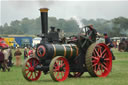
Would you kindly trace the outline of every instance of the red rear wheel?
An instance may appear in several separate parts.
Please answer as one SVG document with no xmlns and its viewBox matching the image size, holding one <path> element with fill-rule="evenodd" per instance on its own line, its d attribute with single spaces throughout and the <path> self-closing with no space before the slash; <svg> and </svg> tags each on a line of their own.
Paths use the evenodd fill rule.
<svg viewBox="0 0 128 85">
<path fill-rule="evenodd" d="M 53 59 L 50 64 L 50 74 L 53 80 L 58 81 L 62 81 L 66 80 L 67 76 L 68 78 L 69 70 L 69 65 L 67 60 L 63 57 L 59 57 L 61 56 L 57 57 L 53 58 Z"/>
<path fill-rule="evenodd" d="M 102 43 L 100 43 L 96 45 L 94 44 L 89 47 L 86 57 L 86 62 L 87 68 L 91 76 L 104 77 L 105 77 L 110 73 L 112 66 L 112 55 L 109 48 L 104 44 Z"/>
<path fill-rule="evenodd" d="M 25 62 L 22 67 L 22 72 L 25 79 L 29 81 L 34 81 L 38 80 L 41 75 L 41 71 L 35 70 L 35 68 L 39 63 L 38 59 L 36 58 L 28 58 Z"/>
</svg>

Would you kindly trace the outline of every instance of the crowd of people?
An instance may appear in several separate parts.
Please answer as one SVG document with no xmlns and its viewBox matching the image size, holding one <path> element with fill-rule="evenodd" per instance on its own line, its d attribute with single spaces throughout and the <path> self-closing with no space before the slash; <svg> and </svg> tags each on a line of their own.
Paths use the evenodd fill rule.
<svg viewBox="0 0 128 85">
<path fill-rule="evenodd" d="M 12 50 L 11 48 L 5 49 L 0 49 L 0 70 L 4 71 L 2 72 L 9 71 L 10 71 L 10 68 L 15 64 L 17 66 L 21 66 L 22 64 L 22 56 L 20 55 L 24 54 L 24 60 L 29 57 L 33 57 L 35 55 L 34 52 L 35 54 L 35 49 L 31 48 L 32 47 L 29 48 L 25 47 L 24 50 L 23 54 L 20 48 L 16 48 L 13 55 Z M 15 61 L 14 63 L 13 61 L 14 59 L 12 59 L 13 57 L 14 54 Z"/>
</svg>

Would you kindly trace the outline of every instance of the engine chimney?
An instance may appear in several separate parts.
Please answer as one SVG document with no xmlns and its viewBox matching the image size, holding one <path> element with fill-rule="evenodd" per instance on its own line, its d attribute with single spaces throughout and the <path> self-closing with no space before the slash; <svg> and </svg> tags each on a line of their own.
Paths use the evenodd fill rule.
<svg viewBox="0 0 128 85">
<path fill-rule="evenodd" d="M 42 30 L 42 34 L 47 35 L 48 33 L 48 8 L 42 8 L 40 9 L 41 15 L 41 20 Z"/>
</svg>

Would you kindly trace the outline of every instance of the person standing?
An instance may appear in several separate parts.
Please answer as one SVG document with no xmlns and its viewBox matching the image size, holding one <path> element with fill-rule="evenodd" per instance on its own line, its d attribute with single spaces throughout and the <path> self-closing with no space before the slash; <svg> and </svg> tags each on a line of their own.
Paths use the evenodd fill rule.
<svg viewBox="0 0 128 85">
<path fill-rule="evenodd" d="M 14 54 L 14 55 L 16 58 L 16 66 L 20 66 L 21 64 L 21 56 L 22 54 L 19 48 L 17 48 Z"/>
<path fill-rule="evenodd" d="M 8 57 L 9 55 L 8 60 L 9 60 L 8 65 L 10 68 L 13 64 L 12 63 L 12 52 L 11 48 L 8 48 L 8 53 L 9 53 Z"/>
<path fill-rule="evenodd" d="M 106 32 L 104 34 L 105 44 L 109 47 L 112 54 L 112 60 L 115 60 L 115 57 L 111 49 L 111 48 L 115 47 L 114 46 L 112 42 L 108 36 Z"/>
<path fill-rule="evenodd" d="M 25 47 L 24 52 L 24 59 L 28 58 L 27 47 Z"/>
<path fill-rule="evenodd" d="M 29 52 L 28 53 L 29 57 L 33 57 L 33 52 L 32 48 L 29 48 Z"/>
<path fill-rule="evenodd" d="M 91 25 L 86 26 L 90 29 L 87 31 L 87 35 L 89 36 L 89 40 L 90 39 L 94 42 L 96 42 L 97 35 L 98 37 L 101 36 L 96 30 L 93 26 L 94 25 L 89 24 Z"/>
<path fill-rule="evenodd" d="M 2 49 L 0 49 L 0 70 L 1 68 L 4 72 L 5 71 L 5 67 L 3 67 L 4 61 L 4 54 L 2 53 Z"/>
<path fill-rule="evenodd" d="M 2 53 L 4 54 L 4 59 L 3 68 L 4 66 L 6 70 L 7 69 L 9 72 L 10 70 L 10 69 L 7 64 L 8 64 L 8 53 L 7 49 L 2 49 Z"/>
</svg>

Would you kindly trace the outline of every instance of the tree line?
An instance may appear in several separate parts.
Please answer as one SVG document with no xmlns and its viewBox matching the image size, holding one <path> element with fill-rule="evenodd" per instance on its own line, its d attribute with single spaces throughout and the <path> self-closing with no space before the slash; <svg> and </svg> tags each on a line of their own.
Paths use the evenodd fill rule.
<svg viewBox="0 0 128 85">
<path fill-rule="evenodd" d="M 128 36 L 128 18 L 122 17 L 117 17 L 119 18 L 110 19 L 112 20 L 98 19 L 93 20 L 95 19 L 86 20 L 88 19 L 82 19 L 81 22 L 85 25 L 93 24 L 95 28 L 98 32 L 104 34 L 102 33 L 107 32 L 110 36 L 111 37 L 115 37 Z M 12 21 L 10 24 L 5 23 L 4 25 L 0 26 L 0 34 L 9 35 L 13 34 L 30 35 L 36 35 L 41 33 L 41 21 L 39 16 L 38 18 L 34 19 L 23 18 L 23 19 L 19 21 L 19 20 Z M 55 17 L 49 17 L 48 20 L 48 27 L 49 29 L 52 25 L 53 26 L 62 30 L 64 30 L 64 31 L 67 35 L 76 34 L 81 31 L 80 30 L 80 29 L 78 24 L 76 20 L 72 18 L 68 19 L 69 20 L 62 19 L 58 19 Z"/>
</svg>

